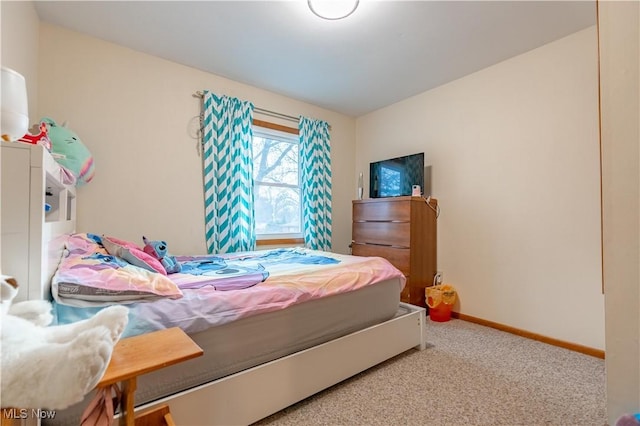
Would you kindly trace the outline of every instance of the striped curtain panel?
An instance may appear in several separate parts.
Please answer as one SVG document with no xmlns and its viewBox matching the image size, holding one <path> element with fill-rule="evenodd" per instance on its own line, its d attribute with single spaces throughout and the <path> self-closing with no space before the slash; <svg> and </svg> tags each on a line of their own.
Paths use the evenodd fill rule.
<svg viewBox="0 0 640 426">
<path fill-rule="evenodd" d="M 205 90 L 203 100 L 203 169 L 205 213 L 205 234 L 208 253 L 224 253 L 254 250 L 256 241 L 254 213 L 252 146 L 252 130 L 253 108 L 252 103 L 225 96 L 218 96 Z"/>
<path fill-rule="evenodd" d="M 302 184 L 303 222 L 303 231 L 305 246 L 311 249 L 329 251 L 331 250 L 331 229 L 332 225 L 331 208 L 331 169 L 329 124 L 323 121 L 300 117 L 299 124 L 300 152 L 300 164 Z"/>
</svg>

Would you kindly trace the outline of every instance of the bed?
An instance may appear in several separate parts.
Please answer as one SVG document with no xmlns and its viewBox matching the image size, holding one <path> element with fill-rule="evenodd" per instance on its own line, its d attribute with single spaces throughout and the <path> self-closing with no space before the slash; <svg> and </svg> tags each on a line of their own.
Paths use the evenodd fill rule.
<svg viewBox="0 0 640 426">
<path fill-rule="evenodd" d="M 400 291 L 405 278 L 384 260 L 294 249 L 236 254 L 222 257 L 223 269 L 236 270 L 246 266 L 247 272 L 236 281 L 210 281 L 210 275 L 169 274 L 165 278 L 176 285 L 180 292 L 163 287 L 164 279 L 154 285 L 149 298 L 141 301 L 120 288 L 120 299 L 105 300 L 73 295 L 74 290 L 65 272 L 72 254 L 82 244 L 90 245 L 98 234 L 76 234 L 74 212 L 52 220 L 37 237 L 43 249 L 28 258 L 29 268 L 47 269 L 38 283 L 28 282 L 25 298 L 54 297 L 56 321 L 62 323 L 90 316 L 107 303 L 126 303 L 130 308 L 130 324 L 124 333 L 134 335 L 165 327 L 180 326 L 204 349 L 204 356 L 139 377 L 135 411 L 168 404 L 176 423 L 184 425 L 226 424 L 250 424 L 411 348 L 425 349 L 425 309 L 399 302 Z M 59 411 L 54 420 L 42 424 L 77 424 L 80 413 L 89 401 L 90 395 L 86 400 L 66 410 Z M 56 178 L 55 164 L 41 168 L 46 184 L 32 189 L 31 199 L 45 199 L 44 192 Z M 221 261 L 203 256 L 178 256 L 182 264 Z M 241 299 L 261 299 L 260 308 L 243 309 Z M 211 316 L 210 305 L 226 306 L 222 315 Z M 266 297 L 265 287 L 286 287 Z M 3 178 L 3 215 L 6 204 Z M 295 274 L 288 269 L 295 262 L 297 270 Z M 273 259 L 288 262 L 287 268 Z M 275 297 L 277 303 L 269 303 L 269 297 Z M 3 244 L 3 254 L 10 248 Z M 213 297 L 225 293 L 218 301 Z M 303 291 L 309 285 L 314 291 Z M 105 259 L 90 259 L 99 263 Z M 305 263 L 311 257 L 315 262 Z M 186 315 L 190 308 L 194 314 Z"/>
</svg>

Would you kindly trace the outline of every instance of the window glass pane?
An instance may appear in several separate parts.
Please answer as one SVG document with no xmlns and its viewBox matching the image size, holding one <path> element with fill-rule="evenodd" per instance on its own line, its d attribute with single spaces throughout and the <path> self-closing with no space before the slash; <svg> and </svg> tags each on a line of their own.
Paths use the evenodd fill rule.
<svg viewBox="0 0 640 426">
<path fill-rule="evenodd" d="M 300 204 L 300 192 L 299 188 L 294 188 L 280 187 L 256 184 L 255 189 L 255 210 L 256 234 L 301 233 L 300 224 L 301 209 Z"/>
<path fill-rule="evenodd" d="M 301 235 L 301 212 L 299 166 L 299 143 L 297 135 L 281 132 L 275 130 L 258 127 L 254 129 L 253 141 L 254 201 L 256 228 L 257 235 L 277 239 L 279 235 Z"/>
<path fill-rule="evenodd" d="M 255 135 L 253 139 L 254 171 L 254 181 L 257 183 L 275 183 L 299 186 L 298 169 L 298 144 Z"/>
</svg>

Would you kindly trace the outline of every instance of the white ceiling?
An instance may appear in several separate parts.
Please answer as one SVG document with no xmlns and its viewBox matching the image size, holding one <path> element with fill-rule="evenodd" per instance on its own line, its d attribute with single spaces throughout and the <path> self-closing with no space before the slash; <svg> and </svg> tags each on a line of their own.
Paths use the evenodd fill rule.
<svg viewBox="0 0 640 426">
<path fill-rule="evenodd" d="M 287 1 L 37 1 L 36 9 L 41 20 L 176 62 L 352 116 L 359 116 L 456 79 L 595 24 L 595 1 L 386 1 L 362 0 L 353 15 L 341 21 L 323 21 L 309 11 L 306 0 Z"/>
</svg>

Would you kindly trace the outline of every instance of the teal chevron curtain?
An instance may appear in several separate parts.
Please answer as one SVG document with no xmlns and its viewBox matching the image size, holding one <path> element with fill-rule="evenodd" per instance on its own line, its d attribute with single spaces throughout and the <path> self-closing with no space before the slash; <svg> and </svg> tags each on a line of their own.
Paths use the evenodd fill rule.
<svg viewBox="0 0 640 426">
<path fill-rule="evenodd" d="M 331 211 L 331 168 L 329 124 L 323 121 L 300 117 L 299 122 L 300 154 L 300 162 L 302 185 L 303 223 L 303 231 L 305 246 L 311 249 L 329 251 L 331 250 L 331 228 L 332 224 Z"/>
<path fill-rule="evenodd" d="M 205 90 L 203 100 L 203 168 L 205 207 L 205 234 L 208 253 L 224 253 L 254 250 L 256 239 L 253 203 L 254 199 L 253 189 L 252 134 L 253 107 L 252 103 L 225 96 L 218 96 Z"/>
</svg>

